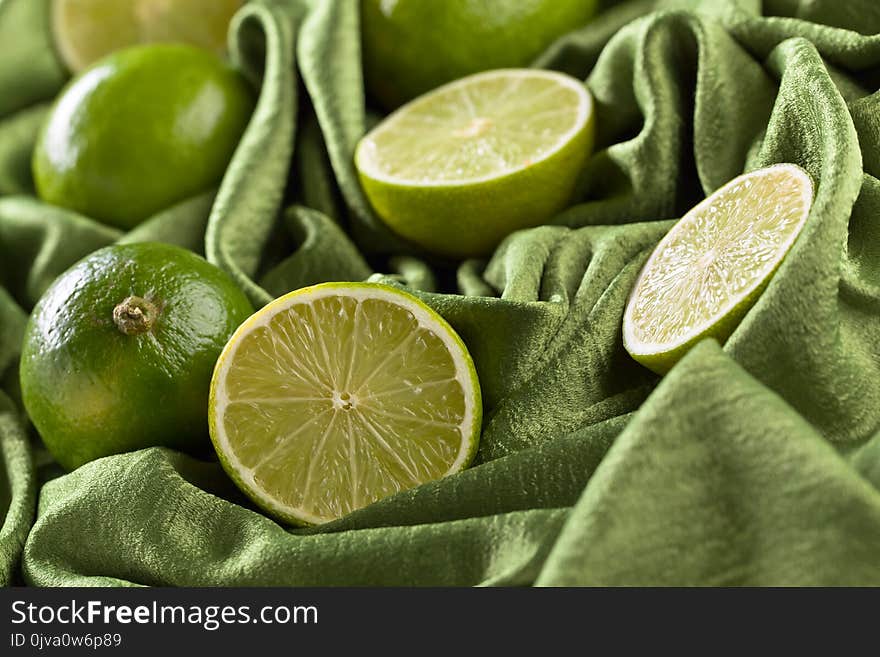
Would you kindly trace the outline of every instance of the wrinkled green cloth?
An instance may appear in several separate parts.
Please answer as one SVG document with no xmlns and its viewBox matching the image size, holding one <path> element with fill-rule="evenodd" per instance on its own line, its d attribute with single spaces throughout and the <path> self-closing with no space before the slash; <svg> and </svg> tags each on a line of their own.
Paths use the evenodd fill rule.
<svg viewBox="0 0 880 657">
<path fill-rule="evenodd" d="M 356 0 L 265 0 L 245 5 L 229 32 L 233 59 L 261 91 L 253 118 L 219 188 L 171 208 L 127 235 L 35 200 L 27 166 L 35 131 L 65 77 L 47 42 L 45 14 L 36 0 L 0 0 L 0 406 L 4 521 L 0 535 L 0 581 L 59 585 L 880 585 L 880 6 L 873 0 L 638 0 L 612 4 L 596 21 L 554 43 L 535 63 L 583 78 L 596 99 L 599 149 L 583 171 L 576 202 L 550 225 L 512 235 L 487 262 L 439 263 L 406 249 L 371 215 L 352 166 L 353 146 L 376 117 L 363 97 Z M 413 289 L 457 328 L 475 358 L 483 390 L 486 422 L 476 465 L 465 472 L 394 496 L 320 528 L 290 530 L 254 510 L 215 464 L 159 447 L 102 459 L 66 475 L 54 466 L 26 425 L 15 384 L 17 349 L 26 314 L 52 279 L 85 254 L 112 241 L 152 239 L 188 245 L 231 273 L 258 306 L 289 290 L 324 280 L 381 280 Z M 633 362 L 622 349 L 620 323 L 627 296 L 648 253 L 674 221 L 702 197 L 741 172 L 777 162 L 797 162 L 817 181 L 817 195 L 807 225 L 769 287 L 726 344 L 702 342 L 662 380 Z"/>
</svg>

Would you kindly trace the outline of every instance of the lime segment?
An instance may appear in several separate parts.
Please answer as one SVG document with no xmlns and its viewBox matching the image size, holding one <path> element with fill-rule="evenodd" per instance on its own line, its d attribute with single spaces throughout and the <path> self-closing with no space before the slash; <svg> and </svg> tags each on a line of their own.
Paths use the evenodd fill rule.
<svg viewBox="0 0 880 657">
<path fill-rule="evenodd" d="M 251 498 L 274 516 L 295 524 L 318 524 L 337 518 L 386 496 L 456 472 L 467 466 L 476 452 L 481 420 L 480 392 L 473 364 L 460 339 L 443 319 L 415 297 L 384 285 L 329 283 L 290 293 L 257 312 L 236 331 L 217 363 L 211 387 L 211 435 L 226 470 Z"/>
<path fill-rule="evenodd" d="M 794 164 L 780 164 L 742 175 L 723 186 L 691 210 L 675 225 L 658 245 L 645 265 L 632 291 L 623 319 L 624 346 L 635 359 L 659 373 L 667 371 L 694 344 L 707 336 L 725 340 L 758 297 L 796 239 L 807 218 L 813 199 L 813 184 L 808 174 Z"/>
<path fill-rule="evenodd" d="M 559 73 L 528 69 L 504 69 L 474 75 L 442 87 L 402 107 L 361 140 L 354 157 L 365 193 L 379 216 L 399 235 L 433 252 L 454 257 L 484 255 L 506 235 L 515 230 L 544 223 L 570 200 L 576 179 L 592 147 L 594 124 L 592 99 L 583 82 Z"/>
</svg>

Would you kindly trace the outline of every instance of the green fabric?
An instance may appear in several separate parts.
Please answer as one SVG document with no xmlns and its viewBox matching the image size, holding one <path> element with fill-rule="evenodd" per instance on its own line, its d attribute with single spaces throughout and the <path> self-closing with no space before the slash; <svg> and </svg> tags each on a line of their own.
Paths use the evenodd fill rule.
<svg viewBox="0 0 880 657">
<path fill-rule="evenodd" d="M 219 189 L 170 209 L 127 235 L 33 199 L 26 158 L 46 102 L 62 83 L 35 0 L 0 0 L 0 158 L 0 360 L 4 522 L 0 536 L 0 580 L 38 585 L 880 585 L 880 13 L 876 0 L 635 0 L 613 4 L 598 20 L 552 45 L 535 63 L 585 79 L 596 100 L 599 150 L 584 169 L 577 201 L 550 225 L 512 235 L 487 262 L 442 263 L 406 250 L 370 213 L 351 166 L 354 144 L 375 118 L 364 98 L 360 69 L 357 0 L 266 0 L 246 5 L 230 30 L 232 57 L 261 91 L 254 117 Z M 257 305 L 303 285 L 325 280 L 380 280 L 410 287 L 454 324 L 474 356 L 483 389 L 486 419 L 476 466 L 460 474 L 389 498 L 321 528 L 290 530 L 261 515 L 239 495 L 217 464 L 159 448 L 101 459 L 65 476 L 26 433 L 15 381 L 17 347 L 26 313 L 53 278 L 86 253 L 119 240 L 170 240 L 202 252 L 233 275 Z M 662 380 L 630 360 L 621 345 L 621 313 L 640 266 L 670 225 L 700 198 L 743 171 L 781 161 L 799 163 L 817 180 L 817 195 L 806 228 L 765 293 L 723 348 L 710 340 L 699 345 Z"/>
</svg>

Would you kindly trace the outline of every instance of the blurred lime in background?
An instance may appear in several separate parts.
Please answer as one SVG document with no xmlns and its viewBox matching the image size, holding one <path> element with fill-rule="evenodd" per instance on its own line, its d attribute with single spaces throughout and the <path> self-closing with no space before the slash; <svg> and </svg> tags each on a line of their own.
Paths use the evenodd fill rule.
<svg viewBox="0 0 880 657">
<path fill-rule="evenodd" d="M 365 75 L 368 91 L 389 110 L 442 84 L 470 74 L 489 69 L 527 66 L 555 39 L 589 22 L 596 12 L 597 0 L 518 0 L 514 2 L 500 2 L 496 0 L 361 0 L 362 38 Z"/>
<path fill-rule="evenodd" d="M 232 16 L 245 0 L 52 0 L 51 11 L 53 36 L 58 53 L 70 70 L 78 72 L 109 53 L 136 44 L 155 42 L 185 42 L 220 54 L 225 48 L 228 25 Z"/>
<path fill-rule="evenodd" d="M 154 213 L 218 184 L 245 128 L 253 108 L 253 91 L 243 77 L 215 54 L 184 44 L 162 44 L 132 47 L 105 57 L 73 80 L 59 96 L 39 136 L 33 155 L 33 174 L 38 195 L 47 202 L 82 213 L 94 219 L 124 229 L 130 229 Z"/>
</svg>

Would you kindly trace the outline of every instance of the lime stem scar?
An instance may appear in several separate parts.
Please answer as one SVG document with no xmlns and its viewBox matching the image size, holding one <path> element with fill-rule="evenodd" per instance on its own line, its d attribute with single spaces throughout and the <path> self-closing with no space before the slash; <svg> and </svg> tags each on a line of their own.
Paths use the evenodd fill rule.
<svg viewBox="0 0 880 657">
<path fill-rule="evenodd" d="M 137 335 L 150 331 L 159 315 L 159 309 L 151 302 L 137 296 L 129 296 L 117 305 L 113 311 L 113 320 L 119 330 L 126 335 Z"/>
</svg>

